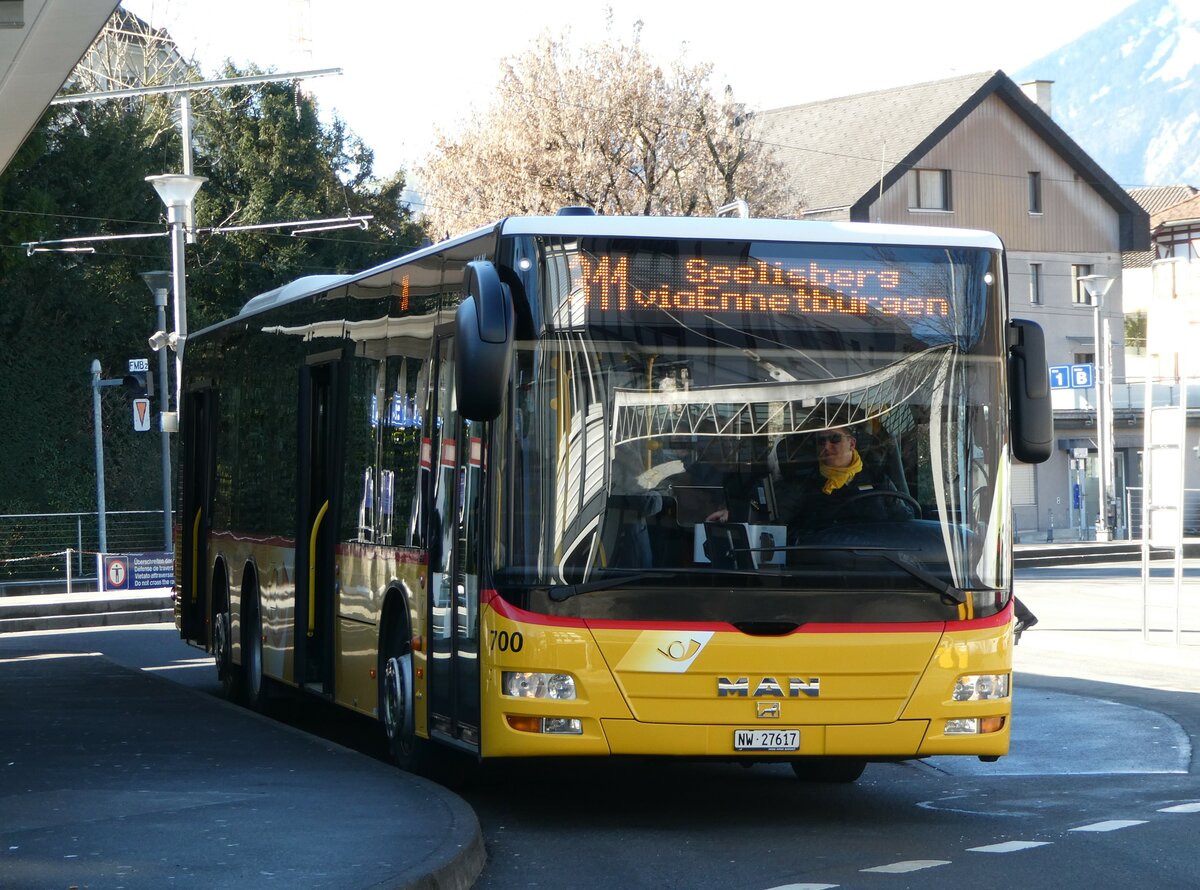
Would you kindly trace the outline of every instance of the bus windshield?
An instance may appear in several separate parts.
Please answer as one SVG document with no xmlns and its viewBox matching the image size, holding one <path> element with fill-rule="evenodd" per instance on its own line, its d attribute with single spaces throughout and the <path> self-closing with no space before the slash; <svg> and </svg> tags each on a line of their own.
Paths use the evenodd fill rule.
<svg viewBox="0 0 1200 890">
<path fill-rule="evenodd" d="M 997 252 L 974 248 L 578 238 L 538 240 L 539 336 L 517 342 L 507 432 L 498 439 L 500 513 L 493 570 L 500 590 L 551 590 L 548 601 L 602 597 L 607 617 L 646 614 L 627 604 L 669 587 L 673 598 L 703 597 L 706 591 L 869 591 L 875 599 L 925 597 L 948 608 L 969 600 L 999 608 L 1005 597 L 1009 511 L 998 476 L 1005 465 L 1004 309 Z"/>
</svg>

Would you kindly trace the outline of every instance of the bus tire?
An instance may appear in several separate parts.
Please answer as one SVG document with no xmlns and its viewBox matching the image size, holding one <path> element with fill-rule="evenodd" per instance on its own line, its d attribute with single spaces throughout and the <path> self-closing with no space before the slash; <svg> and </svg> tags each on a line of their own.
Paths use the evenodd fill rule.
<svg viewBox="0 0 1200 890">
<path fill-rule="evenodd" d="M 212 650 L 219 680 L 225 697 L 232 701 L 240 701 L 243 689 L 240 666 L 233 662 L 232 635 L 232 623 L 227 586 L 222 571 L 218 570 L 214 575 L 213 586 L 214 595 L 212 625 Z"/>
<path fill-rule="evenodd" d="M 380 720 L 383 726 L 390 756 L 401 769 L 416 773 L 427 773 L 431 766 L 430 742 L 417 736 L 415 730 L 415 700 L 413 692 L 413 668 L 412 645 L 405 621 L 390 621 L 385 632 L 380 652 L 381 666 L 380 675 Z"/>
<path fill-rule="evenodd" d="M 268 700 L 267 683 L 263 669 L 262 627 L 257 585 L 252 583 L 243 590 L 242 601 L 242 697 L 247 707 L 255 711 L 264 712 Z"/>
<path fill-rule="evenodd" d="M 849 784 L 855 782 L 863 774 L 867 761 L 861 758 L 835 757 L 816 757 L 802 758 L 791 761 L 792 768 L 797 778 L 806 782 L 833 783 Z"/>
</svg>

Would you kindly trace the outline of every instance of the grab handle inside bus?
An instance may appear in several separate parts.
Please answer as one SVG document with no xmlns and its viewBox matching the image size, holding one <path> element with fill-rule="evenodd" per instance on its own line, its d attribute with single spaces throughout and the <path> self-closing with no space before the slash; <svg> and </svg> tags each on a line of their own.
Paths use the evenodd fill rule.
<svg viewBox="0 0 1200 890">
<path fill-rule="evenodd" d="M 456 311 L 455 355 L 458 409 L 463 418 L 478 421 L 490 421 L 499 415 L 507 388 L 512 350 L 514 317 L 511 293 L 507 285 L 503 284 L 493 264 L 486 261 L 474 261 L 467 265 L 467 295 Z"/>
<path fill-rule="evenodd" d="M 1036 322 L 1022 319 L 1012 319 L 1009 324 L 1009 389 L 1012 453 L 1017 459 L 1027 463 L 1042 463 L 1051 456 L 1054 436 L 1048 365 L 1046 357 L 1044 332 Z"/>
</svg>

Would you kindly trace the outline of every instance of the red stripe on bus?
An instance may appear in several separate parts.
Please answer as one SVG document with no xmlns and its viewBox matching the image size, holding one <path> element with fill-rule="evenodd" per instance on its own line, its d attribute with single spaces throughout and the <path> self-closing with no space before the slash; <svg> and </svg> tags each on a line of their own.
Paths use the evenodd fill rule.
<svg viewBox="0 0 1200 890">
<path fill-rule="evenodd" d="M 489 606 L 502 617 L 525 624 L 561 627 L 643 630 L 710 630 L 716 632 L 739 632 L 735 626 L 726 622 L 678 622 L 571 618 L 545 615 L 521 609 L 509 603 L 495 590 L 483 590 L 481 594 L 481 603 Z M 808 623 L 797 628 L 793 633 L 821 634 L 908 633 L 936 633 L 978 630 L 1003 626 L 1012 620 L 1012 602 L 997 614 L 978 619 L 945 622 L 849 623 Z"/>
</svg>

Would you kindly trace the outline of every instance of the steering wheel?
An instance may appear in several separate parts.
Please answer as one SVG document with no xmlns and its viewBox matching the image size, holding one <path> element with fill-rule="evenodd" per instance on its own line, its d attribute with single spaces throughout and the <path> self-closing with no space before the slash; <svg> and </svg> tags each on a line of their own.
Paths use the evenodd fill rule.
<svg viewBox="0 0 1200 890">
<path fill-rule="evenodd" d="M 894 498 L 907 504 L 914 509 L 916 519 L 922 519 L 922 509 L 920 503 L 913 497 L 903 492 L 892 489 L 881 489 L 861 491 L 852 495 L 831 508 L 828 518 L 830 522 L 836 521 L 839 516 L 849 507 L 853 504 L 868 499 L 886 497 Z"/>
</svg>

